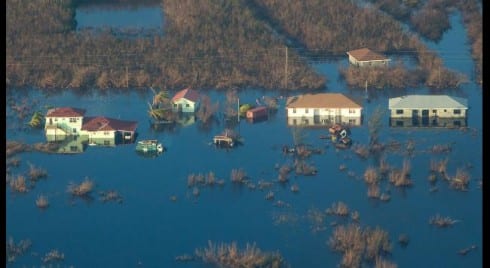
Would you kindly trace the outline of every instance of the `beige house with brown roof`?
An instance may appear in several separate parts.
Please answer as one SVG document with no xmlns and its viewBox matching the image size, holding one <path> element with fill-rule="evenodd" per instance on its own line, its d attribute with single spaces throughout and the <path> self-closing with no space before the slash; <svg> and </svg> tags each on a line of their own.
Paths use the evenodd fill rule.
<svg viewBox="0 0 490 268">
<path fill-rule="evenodd" d="M 340 93 L 319 93 L 315 94 L 306 94 L 287 98 L 286 106 L 288 121 L 288 125 L 304 125 L 308 126 L 323 125 L 330 125 L 336 123 L 354 125 L 361 125 L 362 106 L 355 101 Z"/>
<path fill-rule="evenodd" d="M 373 51 L 368 48 L 363 48 L 359 49 L 353 50 L 346 52 L 349 57 L 349 62 L 353 65 L 361 67 L 368 66 L 387 66 L 390 60 L 390 59 L 380 54 Z"/>
</svg>

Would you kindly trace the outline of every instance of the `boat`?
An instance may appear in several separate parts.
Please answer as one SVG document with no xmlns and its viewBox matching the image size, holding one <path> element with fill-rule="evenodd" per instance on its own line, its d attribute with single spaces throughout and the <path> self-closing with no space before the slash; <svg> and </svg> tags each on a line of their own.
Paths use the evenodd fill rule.
<svg viewBox="0 0 490 268">
<path fill-rule="evenodd" d="M 142 141 L 138 141 L 136 147 L 136 151 L 147 153 L 145 152 L 158 152 L 160 153 L 164 151 L 163 145 L 156 140 L 140 140 Z"/>
</svg>

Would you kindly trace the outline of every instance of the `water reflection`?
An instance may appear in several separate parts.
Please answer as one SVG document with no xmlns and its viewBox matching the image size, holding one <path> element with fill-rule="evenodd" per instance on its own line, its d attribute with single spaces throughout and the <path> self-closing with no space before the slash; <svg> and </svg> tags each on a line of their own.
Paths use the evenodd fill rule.
<svg viewBox="0 0 490 268">
<path fill-rule="evenodd" d="M 467 117 L 455 118 L 451 118 L 429 117 L 415 117 L 413 118 L 390 118 L 389 123 L 390 127 L 432 127 L 437 128 L 435 127 L 446 128 L 458 128 L 467 126 Z"/>
</svg>

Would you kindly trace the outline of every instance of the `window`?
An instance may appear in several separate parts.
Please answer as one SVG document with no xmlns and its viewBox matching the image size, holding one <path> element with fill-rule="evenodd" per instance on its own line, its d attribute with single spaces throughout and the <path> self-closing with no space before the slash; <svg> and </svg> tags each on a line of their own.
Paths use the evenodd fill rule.
<svg viewBox="0 0 490 268">
<path fill-rule="evenodd" d="M 431 111 L 435 114 L 437 113 L 437 110 L 436 111 L 435 109 Z"/>
<path fill-rule="evenodd" d="M 403 114 L 403 110 L 402 109 L 398 109 L 397 111 L 396 109 L 396 114 Z"/>
<path fill-rule="evenodd" d="M 307 107 L 305 110 L 305 113 L 308 113 L 309 111 Z"/>
<path fill-rule="evenodd" d="M 190 105 L 188 104 L 186 104 L 186 107 L 190 107 Z"/>
<path fill-rule="evenodd" d="M 296 113 L 296 108 L 293 108 L 292 111 L 294 113 Z"/>
<path fill-rule="evenodd" d="M 353 125 L 356 124 L 356 119 L 349 119 L 349 124 Z"/>
<path fill-rule="evenodd" d="M 69 121 L 71 123 L 76 122 L 76 118 L 70 118 Z"/>
<path fill-rule="evenodd" d="M 461 110 L 459 109 L 454 109 L 453 113 L 456 114 L 461 114 Z"/>
<path fill-rule="evenodd" d="M 402 127 L 403 125 L 404 127 L 404 122 L 402 121 L 396 121 L 396 126 Z"/>
<path fill-rule="evenodd" d="M 309 120 L 308 119 L 304 119 L 304 124 L 309 124 Z"/>
<path fill-rule="evenodd" d="M 77 131 L 76 127 L 75 129 L 74 127 L 72 130 L 73 133 L 76 133 Z"/>
<path fill-rule="evenodd" d="M 177 104 L 175 102 L 173 105 L 174 108 L 177 108 Z"/>
<path fill-rule="evenodd" d="M 356 110 L 354 109 L 349 109 L 349 113 L 351 114 L 356 113 Z"/>
<path fill-rule="evenodd" d="M 110 141 L 108 140 L 104 140 L 104 145 L 110 145 Z"/>
<path fill-rule="evenodd" d="M 56 122 L 59 120 L 56 118 L 53 120 Z"/>
<path fill-rule="evenodd" d="M 105 135 L 109 135 L 109 132 L 105 131 L 104 134 Z"/>
<path fill-rule="evenodd" d="M 293 119 L 293 124 L 296 125 L 297 124 L 297 120 L 295 119 Z"/>
</svg>

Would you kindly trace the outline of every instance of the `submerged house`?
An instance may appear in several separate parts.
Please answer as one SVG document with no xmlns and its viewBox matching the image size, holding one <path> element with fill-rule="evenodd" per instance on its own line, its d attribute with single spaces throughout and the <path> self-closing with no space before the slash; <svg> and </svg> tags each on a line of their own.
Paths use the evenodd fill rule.
<svg viewBox="0 0 490 268">
<path fill-rule="evenodd" d="M 306 94 L 287 98 L 286 108 L 287 110 L 288 125 L 292 126 L 299 125 L 310 126 L 325 125 L 329 126 L 335 124 L 346 124 L 354 126 L 362 124 L 362 106 L 355 101 L 341 93 L 319 93 L 315 94 Z"/>
<path fill-rule="evenodd" d="M 368 48 L 362 48 L 360 49 L 352 50 L 345 53 L 349 56 L 349 62 L 353 65 L 361 67 L 370 66 L 387 66 L 390 60 L 390 59 L 381 54 L 377 53 L 373 51 Z"/>
<path fill-rule="evenodd" d="M 193 113 L 197 110 L 199 106 L 200 96 L 198 92 L 192 89 L 188 88 L 187 88 L 178 92 L 171 98 L 173 110 L 175 112 Z"/>
<path fill-rule="evenodd" d="M 113 146 L 117 144 L 127 143 L 131 143 L 134 141 L 137 122 L 133 121 L 127 121 L 110 118 L 106 117 L 99 116 L 95 117 L 87 117 L 84 119 L 84 123 L 82 127 L 82 135 L 87 135 L 90 144 L 94 145 L 98 145 Z"/>
<path fill-rule="evenodd" d="M 95 117 L 85 117 L 85 110 L 71 107 L 52 108 L 46 113 L 45 133 L 48 141 L 64 141 L 72 139 L 82 143 L 88 143 L 91 145 L 108 145 L 110 146 L 122 143 L 130 143 L 134 142 L 137 124 L 135 121 L 127 121 L 99 116 Z"/>
<path fill-rule="evenodd" d="M 468 106 L 467 99 L 458 97 L 454 97 L 446 95 L 408 95 L 389 99 L 390 121 L 391 126 L 405 127 L 416 126 L 424 126 L 457 127 L 466 126 L 466 122 Z"/>
</svg>

